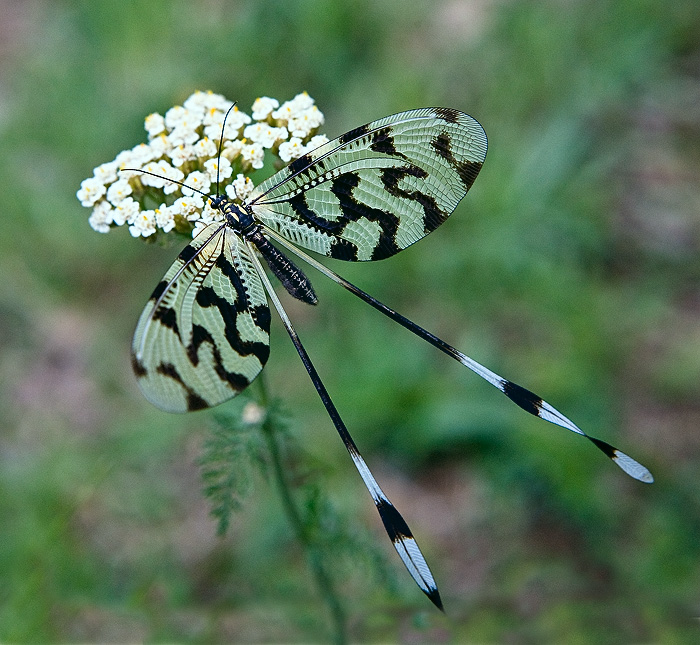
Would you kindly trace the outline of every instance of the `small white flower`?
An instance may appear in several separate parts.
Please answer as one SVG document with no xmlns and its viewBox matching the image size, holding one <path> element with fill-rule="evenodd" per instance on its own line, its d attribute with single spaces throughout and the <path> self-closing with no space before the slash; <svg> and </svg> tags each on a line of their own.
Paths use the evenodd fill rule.
<svg viewBox="0 0 700 645">
<path fill-rule="evenodd" d="M 205 206 L 202 213 L 201 219 L 207 223 L 220 222 L 224 221 L 224 215 L 218 210 L 213 208 L 210 201 L 206 201 Z"/>
<path fill-rule="evenodd" d="M 131 224 L 135 219 L 137 217 L 140 210 L 139 204 L 131 197 L 126 197 L 114 208 L 111 214 L 113 222 L 116 226 L 121 226 L 127 223 Z"/>
<path fill-rule="evenodd" d="M 214 222 L 222 222 L 224 218 L 223 214 L 219 211 L 212 209 L 208 201 L 200 218 L 196 222 L 191 236 L 196 237 L 205 227 Z"/>
<path fill-rule="evenodd" d="M 187 119 L 189 112 L 187 108 L 178 105 L 171 108 L 165 113 L 164 121 L 168 129 L 173 129 Z"/>
<path fill-rule="evenodd" d="M 165 156 L 169 156 L 173 148 L 173 145 L 169 138 L 166 134 L 161 134 L 150 140 L 149 144 L 155 159 Z"/>
<path fill-rule="evenodd" d="M 206 136 L 205 137 L 196 142 L 192 147 L 195 155 L 198 158 L 210 158 L 216 156 L 218 149 L 217 144 Z"/>
<path fill-rule="evenodd" d="M 305 92 L 293 97 L 295 98 L 284 103 L 276 110 L 272 112 L 272 117 L 286 123 L 294 119 L 300 118 L 304 113 L 314 107 L 314 100 Z"/>
<path fill-rule="evenodd" d="M 130 163 L 135 164 L 131 167 L 139 167 L 157 157 L 151 147 L 147 144 L 141 143 L 131 149 L 131 156 Z"/>
<path fill-rule="evenodd" d="M 127 179 L 119 179 L 108 187 L 106 195 L 108 201 L 115 206 L 116 206 L 128 196 L 132 194 L 132 188 Z"/>
<path fill-rule="evenodd" d="M 228 197 L 233 200 L 237 199 L 244 200 L 251 194 L 254 188 L 254 185 L 251 179 L 239 173 L 234 181 L 225 187 L 225 191 Z"/>
<path fill-rule="evenodd" d="M 88 220 L 88 222 L 95 231 L 102 233 L 108 233 L 110 230 L 110 225 L 112 222 L 112 209 L 110 204 L 104 200 L 96 204 L 92 213 Z"/>
<path fill-rule="evenodd" d="M 244 128 L 243 133 L 244 138 L 252 140 L 254 142 L 259 142 L 261 132 L 266 129 L 270 127 L 268 124 L 259 122 L 255 123 Z"/>
<path fill-rule="evenodd" d="M 289 133 L 287 127 L 281 126 L 283 127 L 273 128 L 272 129 L 271 135 L 274 136 L 274 142 L 268 147 L 272 147 L 276 144 L 285 141 L 289 137 Z"/>
<path fill-rule="evenodd" d="M 199 191 L 203 193 L 208 193 L 211 186 L 211 180 L 208 174 L 200 171 L 194 171 L 188 175 L 183 183 L 186 185 L 181 187 L 182 194 L 186 196 L 191 196 L 194 192 Z"/>
<path fill-rule="evenodd" d="M 290 103 L 293 107 L 294 110 L 302 111 L 310 109 L 314 104 L 314 99 L 309 96 L 308 92 L 304 91 L 295 96 Z"/>
<path fill-rule="evenodd" d="M 248 114 L 238 109 L 238 107 L 234 107 L 230 113 L 227 120 L 227 131 L 226 133 L 228 138 L 234 138 L 228 136 L 228 128 L 238 131 L 244 126 L 251 123 L 252 119 Z"/>
<path fill-rule="evenodd" d="M 244 145 L 244 142 L 238 139 L 234 139 L 236 140 L 226 141 L 224 145 L 222 152 L 222 158 L 226 158 L 230 161 L 232 161 L 241 154 L 242 149 Z"/>
<path fill-rule="evenodd" d="M 162 174 L 159 170 L 159 164 L 156 162 L 152 162 L 145 165 L 142 170 L 144 171 L 142 175 L 140 175 L 141 183 L 145 186 L 150 186 L 154 188 L 163 188 L 166 182 L 165 178 L 162 177 Z M 154 173 L 154 175 L 146 174 L 147 173 Z"/>
<path fill-rule="evenodd" d="M 193 128 L 184 125 L 174 128 L 168 136 L 169 141 L 175 146 L 183 144 L 188 145 L 194 144 L 199 138 L 196 128 Z"/>
<path fill-rule="evenodd" d="M 231 106 L 231 102 L 221 95 L 208 91 L 204 92 L 197 90 L 182 103 L 184 108 L 194 110 L 203 110 L 216 109 L 225 112 Z"/>
<path fill-rule="evenodd" d="M 284 141 L 288 135 L 288 130 L 284 127 L 275 127 L 263 122 L 256 123 L 245 128 L 243 133 L 245 138 L 249 139 L 255 143 L 259 143 L 265 148 L 271 148 L 279 141 Z"/>
<path fill-rule="evenodd" d="M 321 146 L 329 142 L 329 140 L 327 136 L 323 134 L 319 134 L 321 135 L 316 135 L 310 139 L 306 146 L 306 151 L 308 152 L 312 151 Z"/>
<path fill-rule="evenodd" d="M 94 169 L 93 173 L 95 179 L 106 185 L 116 180 L 117 178 L 117 172 L 118 166 L 114 161 L 110 162 L 104 163 Z"/>
<path fill-rule="evenodd" d="M 180 189 L 181 185 L 180 185 L 184 178 L 184 173 L 180 169 L 169 166 L 166 174 L 165 175 L 170 181 L 166 183 L 163 189 L 164 194 L 168 195 L 173 193 Z"/>
<path fill-rule="evenodd" d="M 149 136 L 149 140 L 159 135 L 165 131 L 166 127 L 164 117 L 158 113 L 152 113 L 147 116 L 145 120 L 145 129 Z"/>
<path fill-rule="evenodd" d="M 241 152 L 241 156 L 244 162 L 248 163 L 255 169 L 259 169 L 263 167 L 264 163 L 264 148 L 259 143 L 255 143 L 248 145 L 243 145 Z"/>
<path fill-rule="evenodd" d="M 130 149 L 119 153 L 115 159 L 115 162 L 119 170 L 118 176 L 121 178 L 130 178 L 138 175 L 138 173 L 124 170 L 126 168 L 140 168 L 142 164 L 135 156 Z"/>
<path fill-rule="evenodd" d="M 165 160 L 155 162 L 151 162 L 142 169 L 154 174 L 142 175 L 141 180 L 143 184 L 157 188 L 162 189 L 165 194 L 170 194 L 176 191 L 180 187 L 177 182 L 181 182 L 184 177 L 184 173 L 179 169 L 172 166 Z"/>
<path fill-rule="evenodd" d="M 271 113 L 272 118 L 280 122 L 284 123 L 288 123 L 291 117 L 291 109 L 288 102 L 283 104 L 276 110 Z"/>
<path fill-rule="evenodd" d="M 176 129 L 191 130 L 195 130 L 202 125 L 202 120 L 205 112 L 205 108 L 193 103 L 190 107 L 176 106 L 168 110 L 165 115 L 165 124 L 171 131 Z"/>
<path fill-rule="evenodd" d="M 279 156 L 282 161 L 288 162 L 301 156 L 306 151 L 302 141 L 299 137 L 293 137 L 288 141 L 282 143 L 279 148 Z"/>
<path fill-rule="evenodd" d="M 189 220 L 195 220 L 199 218 L 204 208 L 204 200 L 198 193 L 193 195 L 179 198 L 173 203 L 172 208 L 174 214 L 179 214 Z"/>
<path fill-rule="evenodd" d="M 155 209 L 155 215 L 156 225 L 166 233 L 170 232 L 175 226 L 174 213 L 172 208 L 161 203 L 161 206 Z"/>
<path fill-rule="evenodd" d="M 307 121 L 302 118 L 298 118 L 296 119 L 290 119 L 288 123 L 288 127 L 290 132 L 294 137 L 298 137 L 302 139 L 306 138 L 310 134 L 311 130 Z"/>
<path fill-rule="evenodd" d="M 222 128 L 222 122 L 220 123 L 213 123 L 204 127 L 203 131 L 203 135 L 213 140 L 217 141 L 221 140 Z M 226 129 L 227 135 L 224 140 L 227 138 L 234 139 L 238 136 L 238 131 L 231 129 L 230 125 L 227 123 Z"/>
<path fill-rule="evenodd" d="M 293 136 L 297 136 L 303 138 L 307 137 L 313 130 L 323 124 L 324 120 L 323 114 L 314 106 L 310 109 L 306 110 L 289 120 L 287 127 Z"/>
<path fill-rule="evenodd" d="M 234 107 L 228 116 L 226 123 L 226 127 L 224 139 L 232 140 L 237 138 L 241 128 L 253 121 L 250 116 Z M 220 123 L 214 122 L 210 125 L 204 126 L 204 134 L 213 140 L 218 141 L 221 139 L 221 126 L 223 122 L 223 114 Z"/>
<path fill-rule="evenodd" d="M 170 155 L 173 165 L 177 167 L 182 166 L 185 162 L 196 159 L 196 155 L 193 146 L 189 145 L 181 144 L 170 150 Z"/>
<path fill-rule="evenodd" d="M 224 157 L 222 157 L 219 165 L 215 158 L 210 159 L 204 163 L 205 170 L 214 183 L 217 179 L 222 180 L 222 181 L 231 177 L 233 171 L 230 161 Z"/>
<path fill-rule="evenodd" d="M 261 423 L 265 417 L 265 408 L 254 402 L 249 402 L 244 406 L 241 417 L 244 424 L 248 425 L 252 425 Z"/>
<path fill-rule="evenodd" d="M 215 108 L 208 109 L 203 118 L 203 124 L 206 128 L 206 126 L 217 125 L 221 125 L 225 116 L 225 112 L 222 111 Z"/>
<path fill-rule="evenodd" d="M 183 107 L 186 109 L 206 109 L 205 105 L 208 99 L 208 93 L 197 90 L 183 102 Z"/>
<path fill-rule="evenodd" d="M 124 179 L 129 180 L 133 178 L 140 178 L 142 174 L 140 170 L 127 170 L 124 168 L 119 169 L 119 175 L 120 179 Z M 126 168 L 129 165 L 124 164 Z"/>
<path fill-rule="evenodd" d="M 88 207 L 92 206 L 106 194 L 106 187 L 101 181 L 94 177 L 81 181 L 81 188 L 77 191 L 76 196 L 83 206 Z"/>
<path fill-rule="evenodd" d="M 138 216 L 133 219 L 132 223 L 129 227 L 130 234 L 134 237 L 148 237 L 156 232 L 156 223 L 155 212 L 152 210 L 145 210 L 139 212 Z"/>
<path fill-rule="evenodd" d="M 270 115 L 272 111 L 279 107 L 279 103 L 276 99 L 268 97 L 259 97 L 254 101 L 252 108 L 252 115 L 253 119 L 261 121 L 265 120 Z"/>
</svg>

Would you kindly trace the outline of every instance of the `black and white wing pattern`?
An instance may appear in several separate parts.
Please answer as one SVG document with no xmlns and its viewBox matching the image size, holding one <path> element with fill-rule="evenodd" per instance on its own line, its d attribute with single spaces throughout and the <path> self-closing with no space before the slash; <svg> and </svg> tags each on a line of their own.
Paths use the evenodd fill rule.
<svg viewBox="0 0 700 645">
<path fill-rule="evenodd" d="M 257 272 L 251 263 L 247 248 L 236 233 L 223 223 L 209 225 L 181 253 L 154 291 L 138 322 L 132 345 L 132 363 L 140 387 L 146 398 L 159 408 L 171 412 L 184 412 L 215 406 L 229 399 L 247 387 L 261 371 L 269 356 L 270 314 L 264 289 Z"/>
<path fill-rule="evenodd" d="M 255 189 L 248 202 L 256 218 L 268 228 L 300 246 L 333 258 L 356 261 L 384 259 L 393 255 L 424 237 L 445 221 L 472 185 L 483 164 L 487 149 L 487 138 L 481 125 L 467 114 L 448 108 L 424 108 L 389 116 L 357 128 L 300 157 Z"/>
<path fill-rule="evenodd" d="M 226 216 L 223 223 L 207 227 L 179 256 L 153 294 L 138 323 L 132 346 L 132 361 L 141 389 L 148 400 L 166 411 L 183 412 L 214 406 L 232 397 L 251 383 L 264 366 L 269 353 L 269 308 L 259 276 L 248 253 L 261 253 L 272 271 L 295 298 L 300 294 L 289 286 L 300 283 L 315 298 L 308 279 L 267 241 L 267 235 L 277 233 L 292 243 L 338 259 L 365 260 L 387 258 L 432 232 L 450 215 L 476 178 L 485 158 L 487 143 L 482 126 L 467 114 L 448 108 L 424 108 L 389 116 L 353 130 L 299 158 L 261 184 L 241 207 L 219 196 L 211 204 Z M 255 234 L 251 252 L 242 241 Z"/>
</svg>

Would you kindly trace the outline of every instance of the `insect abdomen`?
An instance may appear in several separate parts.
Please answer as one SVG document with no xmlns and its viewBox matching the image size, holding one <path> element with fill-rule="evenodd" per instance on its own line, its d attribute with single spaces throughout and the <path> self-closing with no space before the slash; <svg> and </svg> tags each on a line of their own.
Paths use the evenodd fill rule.
<svg viewBox="0 0 700 645">
<path fill-rule="evenodd" d="M 268 241 L 259 230 L 247 238 L 254 244 L 266 261 L 271 270 L 292 297 L 314 306 L 318 301 L 311 282 L 301 270 L 283 253 Z"/>
</svg>

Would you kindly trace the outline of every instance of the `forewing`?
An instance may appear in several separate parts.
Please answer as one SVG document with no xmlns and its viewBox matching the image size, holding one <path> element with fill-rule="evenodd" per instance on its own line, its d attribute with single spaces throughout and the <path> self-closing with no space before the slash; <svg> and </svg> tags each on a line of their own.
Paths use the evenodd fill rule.
<svg viewBox="0 0 700 645">
<path fill-rule="evenodd" d="M 473 183 L 484 161 L 487 147 L 486 136 L 480 124 L 467 114 L 447 108 L 426 108 L 396 114 L 357 128 L 297 159 L 256 188 L 249 201 L 257 218 L 270 228 L 298 245 L 330 257 L 347 260 L 376 260 L 391 256 L 422 238 L 440 225 L 454 210 Z"/>
<path fill-rule="evenodd" d="M 172 412 L 184 412 L 214 406 L 234 396 L 250 384 L 264 367 L 269 354 L 270 314 L 262 284 L 245 247 L 236 234 L 223 224 L 211 224 L 183 250 L 154 291 L 138 322 L 132 345 L 132 363 L 140 387 L 146 398 L 159 408 Z"/>
</svg>

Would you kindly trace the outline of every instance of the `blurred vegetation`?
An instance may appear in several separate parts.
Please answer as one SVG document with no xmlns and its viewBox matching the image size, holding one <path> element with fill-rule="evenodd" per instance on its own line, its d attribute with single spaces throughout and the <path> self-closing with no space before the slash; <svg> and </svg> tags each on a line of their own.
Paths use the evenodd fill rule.
<svg viewBox="0 0 700 645">
<path fill-rule="evenodd" d="M 0 639 L 6 642 L 314 642 L 332 639 L 332 620 L 269 470 L 243 457 L 227 533 L 218 537 L 199 464 L 217 436 L 212 412 L 173 417 L 150 406 L 136 390 L 128 355 L 131 332 L 147 297 L 177 252 L 133 241 L 124 229 L 102 236 L 91 231 L 74 191 L 95 166 L 143 140 L 144 115 L 169 109 L 196 89 L 212 89 L 248 107 L 259 94 L 287 99 L 306 88 L 326 115 L 329 137 L 395 111 L 440 104 L 468 111 L 482 122 L 491 140 L 486 165 L 472 191 L 443 228 L 392 260 L 358 266 L 332 265 L 347 278 L 496 371 L 537 392 L 591 433 L 617 445 L 650 467 L 658 481 L 649 487 L 628 479 L 583 440 L 525 415 L 485 383 L 331 284 L 316 278 L 319 308 L 289 302 L 289 312 L 361 451 L 421 542 L 442 591 L 447 617 L 432 609 L 396 558 L 357 475 L 280 325 L 274 327 L 266 386 L 285 408 L 288 428 L 279 441 L 293 496 L 305 516 L 324 518 L 314 531 L 323 543 L 324 563 L 346 620 L 346 635 L 356 642 L 696 642 L 700 628 L 700 379 L 700 12 L 696 0 L 661 3 L 649 0 L 511 1 L 321 1 L 134 0 L 20 0 L 4 3 L 0 38 L 0 197 L 2 208 L 0 307 Z M 233 400 L 219 414 L 236 417 L 246 402 Z"/>
</svg>

